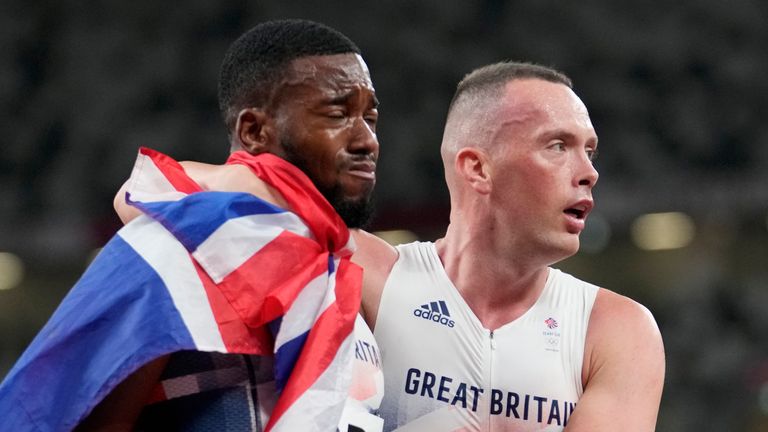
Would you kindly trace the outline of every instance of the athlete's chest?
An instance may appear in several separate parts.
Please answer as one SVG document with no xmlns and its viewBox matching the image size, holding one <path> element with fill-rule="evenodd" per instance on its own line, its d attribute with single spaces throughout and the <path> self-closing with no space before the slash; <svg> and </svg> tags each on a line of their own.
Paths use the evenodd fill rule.
<svg viewBox="0 0 768 432">
<path fill-rule="evenodd" d="M 412 295 L 410 301 L 405 300 L 397 309 L 394 320 L 402 330 L 397 335 L 392 344 L 382 347 L 384 356 L 401 359 L 398 363 L 408 360 L 416 364 L 433 365 L 442 371 L 469 378 L 489 380 L 491 384 L 526 381 L 540 381 L 537 376 L 554 374 L 563 377 L 564 355 L 570 355 L 574 344 L 579 342 L 578 334 L 570 329 L 569 316 L 557 308 L 537 304 L 516 320 L 494 331 L 484 329 L 466 304 L 449 295 L 443 296 L 428 293 L 423 295 Z M 508 373 L 513 370 L 519 373 Z"/>
</svg>

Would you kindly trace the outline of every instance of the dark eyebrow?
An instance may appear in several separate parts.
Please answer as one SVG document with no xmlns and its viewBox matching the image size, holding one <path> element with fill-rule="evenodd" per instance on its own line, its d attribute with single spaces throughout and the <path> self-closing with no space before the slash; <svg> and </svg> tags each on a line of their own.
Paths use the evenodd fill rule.
<svg viewBox="0 0 768 432">
<path fill-rule="evenodd" d="M 347 103 L 349 99 L 353 96 L 354 92 L 349 92 L 342 94 L 340 94 L 327 100 L 326 103 L 333 105 L 342 105 Z M 374 92 L 372 96 L 372 108 L 375 109 L 379 107 L 379 101 Z"/>
<path fill-rule="evenodd" d="M 349 99 L 351 97 L 351 93 L 344 93 L 346 94 L 341 94 L 331 98 L 327 100 L 327 104 L 338 105 L 345 104 Z"/>
</svg>

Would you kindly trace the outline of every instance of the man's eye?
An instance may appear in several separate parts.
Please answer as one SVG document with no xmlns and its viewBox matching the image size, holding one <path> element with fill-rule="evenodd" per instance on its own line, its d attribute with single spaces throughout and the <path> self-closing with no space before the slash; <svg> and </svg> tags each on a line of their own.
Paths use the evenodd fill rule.
<svg viewBox="0 0 768 432">
<path fill-rule="evenodd" d="M 597 149 L 587 149 L 586 152 L 588 157 L 590 161 L 595 161 L 597 158 L 599 154 Z"/>
<path fill-rule="evenodd" d="M 335 119 L 340 119 L 345 117 L 345 112 L 340 110 L 336 110 L 325 113 L 327 117 Z"/>
<path fill-rule="evenodd" d="M 555 143 L 550 147 L 557 151 L 564 151 L 566 150 L 566 146 L 565 143 L 561 142 L 557 142 Z"/>
</svg>

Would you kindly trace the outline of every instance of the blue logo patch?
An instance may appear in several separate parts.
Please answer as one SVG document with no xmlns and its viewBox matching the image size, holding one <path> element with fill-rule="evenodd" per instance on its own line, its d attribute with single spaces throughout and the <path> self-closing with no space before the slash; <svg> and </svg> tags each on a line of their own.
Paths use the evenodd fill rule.
<svg viewBox="0 0 768 432">
<path fill-rule="evenodd" d="M 452 328 L 455 326 L 455 321 L 450 318 L 450 314 L 445 301 L 441 300 L 422 304 L 419 308 L 414 309 L 413 313 L 416 317 L 427 320 Z"/>
</svg>

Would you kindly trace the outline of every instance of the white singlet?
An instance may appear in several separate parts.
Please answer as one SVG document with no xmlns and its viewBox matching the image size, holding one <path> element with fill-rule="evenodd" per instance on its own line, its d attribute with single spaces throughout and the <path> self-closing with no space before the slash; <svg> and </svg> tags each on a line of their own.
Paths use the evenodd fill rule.
<svg viewBox="0 0 768 432">
<path fill-rule="evenodd" d="M 533 306 L 519 318 L 493 331 L 485 330 L 446 274 L 433 243 L 417 242 L 397 247 L 400 255 L 384 287 L 374 333 L 382 358 L 385 383 L 385 393 L 380 412 L 384 420 L 385 430 L 410 431 L 562 431 L 583 391 L 581 376 L 586 333 L 590 315 L 598 288 L 551 267 L 543 293 Z"/>
</svg>

